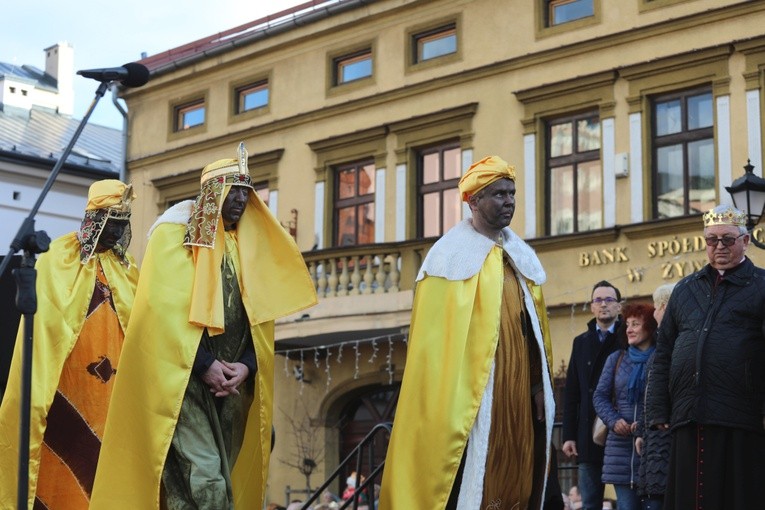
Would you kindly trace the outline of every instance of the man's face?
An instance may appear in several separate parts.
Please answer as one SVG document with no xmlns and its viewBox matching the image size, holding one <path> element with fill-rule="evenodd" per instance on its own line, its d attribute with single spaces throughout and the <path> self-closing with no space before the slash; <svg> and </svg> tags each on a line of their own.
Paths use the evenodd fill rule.
<svg viewBox="0 0 765 510">
<path fill-rule="evenodd" d="M 704 232 L 705 239 L 718 241 L 712 246 L 707 243 L 706 250 L 709 262 L 712 267 L 719 270 L 725 270 L 736 266 L 742 261 L 745 252 L 750 240 L 749 234 L 745 234 L 741 235 L 739 228 L 731 225 L 715 225 L 706 228 Z M 725 246 L 721 240 L 734 243 L 730 246 Z"/>
<path fill-rule="evenodd" d="M 222 205 L 221 215 L 225 227 L 228 227 L 238 222 L 245 210 L 247 205 L 250 188 L 243 186 L 232 186 Z"/>
<path fill-rule="evenodd" d="M 96 248 L 96 252 L 103 252 L 113 248 L 121 238 L 128 224 L 128 220 L 121 220 L 109 218 L 106 223 L 99 238 Z"/>
<path fill-rule="evenodd" d="M 617 299 L 616 292 L 613 287 L 597 287 L 593 292 L 592 296 L 591 311 L 598 322 L 604 324 L 611 324 L 617 317 L 620 311 L 621 306 Z"/>
<path fill-rule="evenodd" d="M 509 179 L 503 178 L 487 186 L 477 194 L 470 197 L 469 201 L 473 215 L 473 221 L 486 226 L 493 230 L 500 230 L 509 225 L 513 217 L 515 208 L 515 196 L 516 190 L 515 183 Z"/>
</svg>

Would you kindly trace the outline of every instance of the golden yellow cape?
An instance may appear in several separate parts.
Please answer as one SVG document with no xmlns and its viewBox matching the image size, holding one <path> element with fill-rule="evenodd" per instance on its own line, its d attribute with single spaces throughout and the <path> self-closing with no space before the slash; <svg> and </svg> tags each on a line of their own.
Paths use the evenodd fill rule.
<svg viewBox="0 0 765 510">
<path fill-rule="evenodd" d="M 200 282 L 195 282 L 195 268 L 191 251 L 182 246 L 185 230 L 185 223 L 161 223 L 154 229 L 147 247 L 133 310 L 120 361 L 120 377 L 114 389 L 91 500 L 90 509 L 119 510 L 147 510 L 159 508 L 161 474 L 204 327 L 189 323 L 192 291 Z M 270 214 L 258 199 L 256 215 L 246 215 L 256 223 L 239 221 L 238 230 L 238 252 L 243 274 L 243 300 L 249 319 L 257 362 L 254 400 L 249 410 L 244 441 L 232 474 L 235 508 L 261 509 L 265 491 L 270 453 L 274 375 L 274 319 L 315 304 L 316 294 L 301 255 L 294 243 Z"/>
<path fill-rule="evenodd" d="M 97 254 L 83 266 L 80 262 L 80 244 L 74 232 L 52 241 L 49 251 L 41 255 L 36 263 L 37 275 L 36 285 L 38 308 L 34 318 L 32 389 L 30 422 L 29 509 L 33 504 L 39 467 L 41 441 L 45 431 L 47 413 L 54 397 L 63 365 L 76 342 L 83 326 L 95 285 L 98 258 L 108 280 L 117 314 L 124 332 L 127 328 L 138 278 L 138 269 L 132 257 L 125 255 L 130 267 L 125 267 L 111 250 Z M 19 441 L 19 419 L 23 326 L 23 319 L 16 340 L 7 389 L 0 410 L 0 505 L 0 509 L 16 508 Z"/>
<path fill-rule="evenodd" d="M 413 308 L 406 365 L 381 487 L 380 510 L 430 510 L 443 509 L 450 494 L 469 434 L 474 423 L 488 379 L 498 340 L 503 279 L 503 264 L 501 250 L 491 250 L 477 275 L 465 280 L 449 280 L 445 278 L 428 276 L 418 283 Z M 545 307 L 540 287 L 526 280 L 532 295 L 544 342 L 549 372 L 552 350 Z"/>
</svg>

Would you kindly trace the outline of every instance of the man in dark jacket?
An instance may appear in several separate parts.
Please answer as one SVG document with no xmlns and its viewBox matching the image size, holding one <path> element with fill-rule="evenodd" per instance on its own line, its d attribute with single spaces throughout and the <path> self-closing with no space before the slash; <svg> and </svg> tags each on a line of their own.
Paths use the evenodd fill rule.
<svg viewBox="0 0 765 510">
<path fill-rule="evenodd" d="M 762 327 L 765 314 L 765 270 L 755 266 L 744 254 L 750 242 L 743 213 L 729 206 L 719 206 L 704 214 L 704 234 L 709 265 L 681 280 L 671 295 L 658 337 L 657 349 L 646 400 L 647 423 L 652 427 L 673 430 L 665 509 L 722 508 L 735 510 L 761 507 L 761 477 L 765 469 L 765 434 L 763 418 L 765 399 L 765 334 Z"/>
<path fill-rule="evenodd" d="M 618 331 L 621 296 L 619 290 L 607 281 L 600 281 L 593 286 L 591 308 L 594 317 L 588 324 L 588 330 L 574 339 L 568 368 L 564 403 L 563 422 L 563 452 L 569 457 L 576 456 L 578 463 L 578 484 L 582 499 L 582 508 L 586 510 L 601 510 L 604 488 L 601 478 L 604 451 L 602 447 L 595 444 L 592 439 L 592 429 L 595 418 L 592 397 L 597 384 L 606 359 L 617 347 L 615 332 Z"/>
</svg>

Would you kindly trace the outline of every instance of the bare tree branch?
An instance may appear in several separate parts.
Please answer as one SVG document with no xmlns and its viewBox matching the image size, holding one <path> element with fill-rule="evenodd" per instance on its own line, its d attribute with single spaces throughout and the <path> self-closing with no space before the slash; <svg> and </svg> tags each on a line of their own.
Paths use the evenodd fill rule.
<svg viewBox="0 0 765 510">
<path fill-rule="evenodd" d="M 310 491 L 310 476 L 318 465 L 324 460 L 325 452 L 323 437 L 321 433 L 322 427 L 315 426 L 312 422 L 305 403 L 301 401 L 303 409 L 302 418 L 296 418 L 297 413 L 291 414 L 280 408 L 280 411 L 291 428 L 293 444 L 292 451 L 288 459 L 279 459 L 282 464 L 296 469 L 306 477 L 306 486 Z"/>
</svg>

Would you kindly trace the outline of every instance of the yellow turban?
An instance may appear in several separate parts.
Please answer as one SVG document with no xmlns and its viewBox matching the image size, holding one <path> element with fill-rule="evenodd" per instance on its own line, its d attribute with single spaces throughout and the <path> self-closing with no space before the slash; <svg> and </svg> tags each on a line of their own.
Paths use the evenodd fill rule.
<svg viewBox="0 0 765 510">
<path fill-rule="evenodd" d="M 488 156 L 473 164 L 462 177 L 459 182 L 459 188 L 463 201 L 467 201 L 469 196 L 474 194 L 490 184 L 500 179 L 505 178 L 515 181 L 516 174 L 514 166 L 510 165 L 498 156 Z"/>
<path fill-rule="evenodd" d="M 131 184 L 127 185 L 118 180 L 112 179 L 107 179 L 94 182 L 89 189 L 86 211 L 90 211 L 109 208 L 122 212 L 129 212 L 132 200 L 136 197 Z"/>
</svg>

